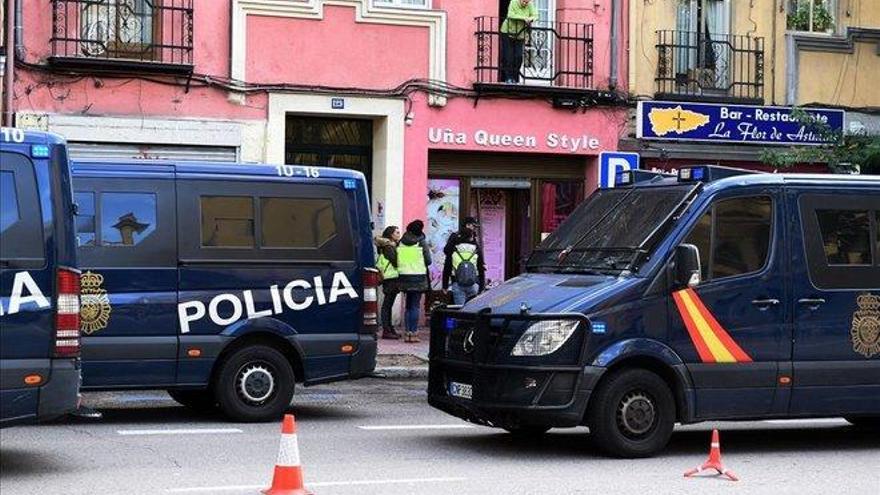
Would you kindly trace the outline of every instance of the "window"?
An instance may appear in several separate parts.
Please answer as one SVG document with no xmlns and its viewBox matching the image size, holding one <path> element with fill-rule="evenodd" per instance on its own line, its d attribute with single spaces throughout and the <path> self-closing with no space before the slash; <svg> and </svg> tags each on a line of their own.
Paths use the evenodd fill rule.
<svg viewBox="0 0 880 495">
<path fill-rule="evenodd" d="M 868 211 L 839 210 L 817 210 L 816 214 L 827 265 L 872 265 L 870 234 L 870 217 Z"/>
<path fill-rule="evenodd" d="M 8 152 L 0 152 L 0 258 L 4 263 L 17 268 L 36 268 L 42 266 L 44 261 L 43 222 L 38 190 L 32 162 L 24 155 Z"/>
<path fill-rule="evenodd" d="M 788 30 L 823 33 L 833 33 L 835 25 L 836 0 L 788 0 L 788 9 L 787 26 Z"/>
<path fill-rule="evenodd" d="M 200 200 L 201 208 L 201 244 L 205 247 L 220 247 L 251 248 L 255 247 L 254 224 L 254 206 L 252 197 L 234 196 L 202 196 Z"/>
<path fill-rule="evenodd" d="M 80 18 L 80 26 L 82 39 L 81 48 L 83 55 L 116 58 L 131 58 L 145 60 L 154 59 L 154 43 L 161 43 L 160 26 L 162 18 L 161 13 L 161 0 L 98 0 L 82 3 Z"/>
<path fill-rule="evenodd" d="M 15 177 L 12 171 L 0 171 L 0 233 L 6 232 L 12 226 L 19 221 L 19 213 L 18 200 L 15 185 Z"/>
<path fill-rule="evenodd" d="M 696 245 L 700 252 L 703 280 L 712 280 L 757 272 L 766 265 L 769 252 L 772 232 L 772 201 L 770 197 L 761 196 L 723 200 L 714 204 L 711 209 L 702 216 L 684 242 Z"/>
<path fill-rule="evenodd" d="M 92 247 L 96 245 L 96 235 L 95 218 L 96 214 L 95 201 L 95 194 L 90 192 L 75 192 L 75 202 L 77 206 L 76 222 L 77 242 L 77 247 Z"/>
<path fill-rule="evenodd" d="M 374 0 L 374 5 L 384 7 L 399 7 L 410 8 L 414 7 L 423 8 L 431 8 L 430 0 Z"/>
<path fill-rule="evenodd" d="M 150 236 L 156 229 L 156 194 L 142 193 L 101 193 L 101 245 L 108 247 L 128 247 L 137 245 Z"/>
<path fill-rule="evenodd" d="M 261 201 L 261 247 L 272 248 L 318 248 L 324 245 L 337 234 L 337 228 L 334 216 L 333 203 L 331 199 L 281 198 L 263 197 Z"/>
</svg>

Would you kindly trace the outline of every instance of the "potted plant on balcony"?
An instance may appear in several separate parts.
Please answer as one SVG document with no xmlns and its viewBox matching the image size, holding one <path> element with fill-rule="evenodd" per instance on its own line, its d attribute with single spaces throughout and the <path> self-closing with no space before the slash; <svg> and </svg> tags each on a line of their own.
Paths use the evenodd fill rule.
<svg viewBox="0 0 880 495">
<path fill-rule="evenodd" d="M 796 8 L 789 12 L 787 21 L 788 29 L 797 31 L 822 32 L 832 34 L 834 29 L 834 18 L 824 0 L 799 1 Z M 811 15 L 811 7 L 812 9 L 812 30 L 810 25 Z"/>
</svg>

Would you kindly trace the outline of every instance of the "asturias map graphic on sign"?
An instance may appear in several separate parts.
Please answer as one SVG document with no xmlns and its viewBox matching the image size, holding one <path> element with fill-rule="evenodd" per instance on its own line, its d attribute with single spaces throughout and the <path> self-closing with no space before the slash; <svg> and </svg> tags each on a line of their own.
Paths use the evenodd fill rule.
<svg viewBox="0 0 880 495">
<path fill-rule="evenodd" d="M 807 108 L 803 109 L 806 119 L 800 119 L 794 115 L 792 107 L 778 107 L 651 101 L 638 103 L 637 135 L 639 139 L 721 142 L 790 145 L 817 145 L 826 144 L 842 132 L 844 123 L 844 110 Z"/>
</svg>

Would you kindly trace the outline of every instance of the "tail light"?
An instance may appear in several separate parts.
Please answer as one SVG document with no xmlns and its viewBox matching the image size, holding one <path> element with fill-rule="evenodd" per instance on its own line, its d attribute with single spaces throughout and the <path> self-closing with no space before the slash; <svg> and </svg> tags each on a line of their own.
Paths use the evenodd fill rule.
<svg viewBox="0 0 880 495">
<path fill-rule="evenodd" d="M 378 301 L 379 271 L 373 268 L 365 268 L 363 272 L 363 333 L 374 333 L 378 326 Z"/>
<path fill-rule="evenodd" d="M 80 353 L 80 275 L 78 271 L 61 267 L 57 272 L 57 291 L 55 337 L 54 353 L 55 357 L 77 357 Z"/>
</svg>

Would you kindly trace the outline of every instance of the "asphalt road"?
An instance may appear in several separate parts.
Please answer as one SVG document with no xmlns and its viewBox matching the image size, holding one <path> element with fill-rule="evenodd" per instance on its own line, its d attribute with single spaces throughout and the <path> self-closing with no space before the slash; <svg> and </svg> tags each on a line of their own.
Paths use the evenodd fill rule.
<svg viewBox="0 0 880 495">
<path fill-rule="evenodd" d="M 613 494 L 675 493 L 855 494 L 880 493 L 880 433 L 851 428 L 842 420 L 700 424 L 677 428 L 668 450 L 657 458 L 631 461 L 604 458 L 592 444 L 586 429 L 555 430 L 537 442 L 520 442 L 494 429 L 470 426 L 426 406 L 423 382 L 370 379 L 299 390 L 292 410 L 297 416 L 299 444 L 307 486 L 318 495 L 381 494 Z M 217 417 L 201 417 L 178 406 L 163 392 L 87 394 L 87 401 L 105 411 L 105 418 L 99 422 L 69 421 L 36 427 L 11 428 L 0 431 L 0 493 L 5 494 L 256 494 L 269 483 L 278 449 L 280 424 L 230 424 Z M 705 459 L 712 427 L 721 429 L 724 462 L 742 478 L 738 484 L 715 477 L 684 479 L 681 473 Z"/>
</svg>

